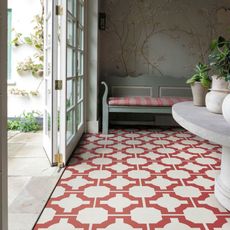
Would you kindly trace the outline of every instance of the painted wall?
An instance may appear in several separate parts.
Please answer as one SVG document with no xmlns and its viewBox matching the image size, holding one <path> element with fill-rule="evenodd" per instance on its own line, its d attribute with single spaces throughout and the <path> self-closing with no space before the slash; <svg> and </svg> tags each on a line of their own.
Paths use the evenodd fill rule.
<svg viewBox="0 0 230 230">
<path fill-rule="evenodd" d="M 30 34 L 34 26 L 31 22 L 34 16 L 41 13 L 41 7 L 40 0 L 19 0 L 8 0 L 8 8 L 12 10 L 12 26 L 16 31 L 21 33 L 25 36 Z M 33 77 L 31 73 L 26 73 L 20 76 L 16 70 L 17 63 L 22 61 L 26 58 L 34 55 L 35 51 L 33 48 L 25 45 L 18 47 L 12 47 L 12 67 L 11 65 L 12 73 L 12 79 L 11 84 L 8 84 L 8 89 L 16 88 L 31 91 L 35 91 L 42 79 Z M 43 96 L 42 98 L 43 90 L 43 84 L 40 85 L 38 96 L 25 96 L 13 95 L 8 92 L 8 116 L 11 117 L 17 116 L 23 113 L 23 111 L 30 111 L 34 110 L 36 111 L 43 112 Z"/>
<path fill-rule="evenodd" d="M 133 76 L 144 75 L 163 75 L 175 77 L 185 77 L 191 74 L 195 65 L 199 61 L 207 61 L 207 55 L 210 41 L 218 35 L 230 35 L 227 31 L 230 26 L 230 1 L 226 0 L 128 0 L 102 0 L 101 11 L 106 13 L 106 30 L 100 32 L 101 40 L 101 56 L 100 60 L 101 76 L 109 81 L 109 76 L 114 75 L 125 76 L 129 75 Z"/>
<path fill-rule="evenodd" d="M 98 112 L 98 90 L 99 68 L 99 45 L 98 22 L 98 9 L 100 2 L 99 0 L 88 0 L 87 3 L 87 46 L 86 50 L 87 60 L 87 80 L 85 90 L 86 88 L 86 95 L 87 101 L 86 112 L 87 132 L 97 133 L 99 129 Z"/>
</svg>

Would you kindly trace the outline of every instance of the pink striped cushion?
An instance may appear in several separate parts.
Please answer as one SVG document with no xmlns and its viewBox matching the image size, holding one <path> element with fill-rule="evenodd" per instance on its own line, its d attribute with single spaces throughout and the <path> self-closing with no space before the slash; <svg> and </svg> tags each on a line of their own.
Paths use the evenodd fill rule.
<svg viewBox="0 0 230 230">
<path fill-rule="evenodd" d="M 133 106 L 171 106 L 179 102 L 188 101 L 192 100 L 190 98 L 174 97 L 168 97 L 154 98 L 146 96 L 137 96 L 133 97 L 110 97 L 108 101 L 109 106 L 110 105 L 114 105 Z"/>
</svg>

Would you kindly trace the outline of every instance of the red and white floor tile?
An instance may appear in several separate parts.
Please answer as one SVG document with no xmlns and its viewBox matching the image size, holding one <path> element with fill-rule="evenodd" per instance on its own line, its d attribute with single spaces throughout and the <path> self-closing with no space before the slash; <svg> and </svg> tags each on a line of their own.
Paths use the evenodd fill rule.
<svg viewBox="0 0 230 230">
<path fill-rule="evenodd" d="M 217 202 L 214 195 L 214 180 L 220 168 L 221 150 L 219 146 L 202 139 L 182 129 L 158 130 L 112 130 L 112 134 L 105 136 L 101 134 L 86 134 L 74 153 L 72 158 L 34 229 L 65 230 L 75 229 L 80 230 L 129 230 L 133 229 L 142 230 L 164 229 L 169 230 L 205 229 L 222 230 L 230 229 L 230 213 Z"/>
</svg>

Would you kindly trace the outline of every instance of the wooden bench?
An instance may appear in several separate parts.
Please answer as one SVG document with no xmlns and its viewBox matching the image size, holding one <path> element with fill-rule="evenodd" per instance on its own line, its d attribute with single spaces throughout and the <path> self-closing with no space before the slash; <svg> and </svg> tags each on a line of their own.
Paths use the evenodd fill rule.
<svg viewBox="0 0 230 230">
<path fill-rule="evenodd" d="M 105 81 L 100 82 L 105 88 L 102 100 L 102 134 L 108 134 L 109 126 L 109 113 L 145 113 L 158 114 L 172 114 L 172 105 L 178 102 L 186 101 L 191 100 L 190 88 L 185 85 L 185 79 L 180 80 L 176 79 L 172 85 L 173 86 L 164 86 L 168 85 L 168 81 L 163 83 L 158 77 L 158 81 L 155 81 L 154 86 L 129 86 L 120 85 L 112 86 L 113 90 L 109 90 L 108 86 Z M 168 95 L 168 91 L 165 95 L 162 95 L 162 87 L 170 89 L 169 91 L 173 89 L 177 91 L 177 94 L 180 90 L 179 96 L 171 92 L 172 96 Z M 136 92 L 127 92 L 129 88 L 130 89 Z M 144 93 L 142 92 L 149 89 L 149 93 Z M 182 96 L 180 89 L 187 92 L 182 92 Z M 107 96 L 110 94 L 112 97 Z"/>
</svg>

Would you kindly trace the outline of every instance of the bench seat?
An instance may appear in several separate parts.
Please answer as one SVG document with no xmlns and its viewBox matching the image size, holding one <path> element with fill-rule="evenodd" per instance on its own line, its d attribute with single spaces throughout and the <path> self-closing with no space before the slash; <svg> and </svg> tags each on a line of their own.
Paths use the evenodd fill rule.
<svg viewBox="0 0 230 230">
<path fill-rule="evenodd" d="M 155 106 L 164 107 L 172 106 L 177 103 L 186 101 L 191 100 L 190 98 L 176 97 L 160 97 L 156 98 L 145 96 L 137 96 L 133 97 L 109 97 L 108 100 L 108 104 L 111 106 L 151 106 L 149 107 Z"/>
<path fill-rule="evenodd" d="M 137 96 L 131 95 L 120 97 L 108 97 L 108 87 L 105 82 L 101 82 L 105 89 L 102 100 L 102 134 L 108 134 L 109 126 L 109 113 L 136 113 L 151 114 L 149 113 L 156 114 L 172 114 L 172 106 L 177 103 L 191 100 L 191 98 L 188 98 L 176 96 L 163 96 L 159 97 L 159 96 L 155 97 L 149 96 Z M 156 94 L 159 95 L 159 93 Z"/>
</svg>

